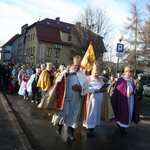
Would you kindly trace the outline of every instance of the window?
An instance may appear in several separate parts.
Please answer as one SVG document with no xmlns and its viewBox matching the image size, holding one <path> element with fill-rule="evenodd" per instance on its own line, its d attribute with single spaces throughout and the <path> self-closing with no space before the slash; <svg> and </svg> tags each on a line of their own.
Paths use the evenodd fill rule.
<svg viewBox="0 0 150 150">
<path fill-rule="evenodd" d="M 68 36 L 68 41 L 71 41 L 72 39 L 71 35 Z"/>
<path fill-rule="evenodd" d="M 32 46 L 31 49 L 31 53 L 29 54 L 33 55 Z"/>
<path fill-rule="evenodd" d="M 30 56 L 30 47 L 28 50 L 29 53 L 28 53 Z"/>
<path fill-rule="evenodd" d="M 30 35 L 28 35 L 28 43 L 30 40 Z"/>
<path fill-rule="evenodd" d="M 60 52 L 60 50 L 58 48 L 55 52 L 55 58 L 59 58 Z"/>
<path fill-rule="evenodd" d="M 35 37 L 35 33 L 33 33 L 33 41 Z"/>
<path fill-rule="evenodd" d="M 47 57 L 51 57 L 52 52 L 52 48 L 48 47 L 47 50 Z"/>
<path fill-rule="evenodd" d="M 31 35 L 31 42 L 32 40 L 32 33 Z"/>
<path fill-rule="evenodd" d="M 35 51 L 35 47 L 33 47 L 33 53 L 32 53 L 34 57 Z"/>
</svg>

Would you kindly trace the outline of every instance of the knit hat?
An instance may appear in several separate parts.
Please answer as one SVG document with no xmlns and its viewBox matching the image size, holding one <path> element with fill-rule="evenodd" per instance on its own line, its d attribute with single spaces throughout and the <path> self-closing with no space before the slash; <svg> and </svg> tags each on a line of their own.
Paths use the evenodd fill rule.
<svg viewBox="0 0 150 150">
<path fill-rule="evenodd" d="M 127 66 L 124 68 L 124 72 L 133 72 L 133 68 L 131 66 Z"/>
</svg>

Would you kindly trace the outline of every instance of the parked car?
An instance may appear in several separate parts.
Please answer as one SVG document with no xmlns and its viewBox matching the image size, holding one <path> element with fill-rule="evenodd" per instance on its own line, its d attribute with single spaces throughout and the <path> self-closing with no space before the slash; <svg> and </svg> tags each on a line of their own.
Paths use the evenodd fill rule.
<svg viewBox="0 0 150 150">
<path fill-rule="evenodd" d="M 109 83 L 109 81 L 106 77 L 100 76 L 100 77 L 103 81 L 105 83 Z"/>
<path fill-rule="evenodd" d="M 150 84 L 145 85 L 143 86 L 144 90 L 143 94 L 145 95 L 143 96 L 150 96 Z"/>
</svg>

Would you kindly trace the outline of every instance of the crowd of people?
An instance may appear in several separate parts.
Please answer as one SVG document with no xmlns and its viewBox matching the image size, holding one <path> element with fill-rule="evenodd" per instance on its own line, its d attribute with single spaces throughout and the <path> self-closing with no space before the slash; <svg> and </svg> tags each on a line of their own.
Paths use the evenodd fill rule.
<svg viewBox="0 0 150 150">
<path fill-rule="evenodd" d="M 67 135 L 70 140 L 75 140 L 74 134 L 75 130 L 78 126 L 78 122 L 80 119 L 83 123 L 83 127 L 87 128 L 87 134 L 94 136 L 94 130 L 100 123 L 103 118 L 108 121 L 115 120 L 118 127 L 118 134 L 126 136 L 127 134 L 126 130 L 130 125 L 133 121 L 136 125 L 140 121 L 138 103 L 142 98 L 143 87 L 141 77 L 138 77 L 135 81 L 132 75 L 133 69 L 129 66 L 125 66 L 123 74 L 119 74 L 116 79 L 114 75 L 110 75 L 109 86 L 105 88 L 101 88 L 105 84 L 100 77 L 99 67 L 95 61 L 93 67 L 90 74 L 85 73 L 84 69 L 81 69 L 81 57 L 78 55 L 73 58 L 73 64 L 66 67 L 62 65 L 56 70 L 51 62 L 44 64 L 39 65 L 35 68 L 31 68 L 30 66 L 26 65 L 15 65 L 11 66 L 5 65 L 1 65 L 0 71 L 1 79 L 0 77 L 1 88 L 8 88 L 8 93 L 16 92 L 20 95 L 22 95 L 25 100 L 29 100 L 33 103 L 38 103 L 37 107 L 39 108 L 51 110 L 50 113 L 52 116 L 52 124 L 56 126 L 56 133 L 61 135 L 62 128 L 67 125 Z M 106 74 L 106 70 L 104 73 L 105 77 L 109 78 Z"/>
</svg>

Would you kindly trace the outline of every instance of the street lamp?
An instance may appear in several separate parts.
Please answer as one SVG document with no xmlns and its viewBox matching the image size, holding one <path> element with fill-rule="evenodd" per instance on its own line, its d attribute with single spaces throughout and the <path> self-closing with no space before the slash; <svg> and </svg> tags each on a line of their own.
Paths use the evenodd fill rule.
<svg viewBox="0 0 150 150">
<path fill-rule="evenodd" d="M 120 41 L 120 44 L 123 39 L 123 35 L 119 35 L 118 37 L 119 43 Z"/>
<path fill-rule="evenodd" d="M 119 35 L 118 38 L 119 43 L 117 43 L 117 46 L 116 53 L 117 51 L 116 56 L 118 57 L 117 62 L 117 64 L 116 75 L 119 71 L 119 58 L 121 55 L 119 54 L 123 53 L 124 49 L 124 45 L 122 44 L 121 43 L 122 39 L 123 41 L 123 35 Z"/>
</svg>

